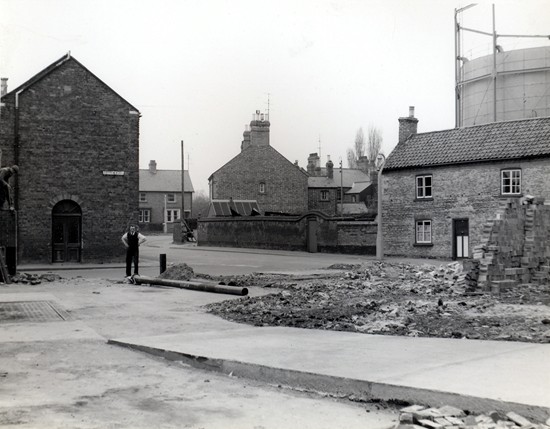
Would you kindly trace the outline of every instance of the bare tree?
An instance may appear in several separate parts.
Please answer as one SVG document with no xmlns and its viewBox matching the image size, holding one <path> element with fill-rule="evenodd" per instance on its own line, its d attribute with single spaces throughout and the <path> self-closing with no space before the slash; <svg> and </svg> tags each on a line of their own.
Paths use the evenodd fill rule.
<svg viewBox="0 0 550 429">
<path fill-rule="evenodd" d="M 367 151 L 366 155 L 371 162 L 375 161 L 377 157 L 381 150 L 382 139 L 381 132 L 377 128 L 373 126 L 369 126 L 368 132 Z"/>
<path fill-rule="evenodd" d="M 357 168 L 357 161 L 360 157 L 364 155 L 365 148 L 365 144 L 364 135 L 362 128 L 360 128 L 357 130 L 353 149 L 348 147 L 347 152 L 348 168 Z"/>
<path fill-rule="evenodd" d="M 204 191 L 197 191 L 193 196 L 192 213 L 190 217 L 195 218 L 207 217 L 210 204 L 210 200 L 208 196 Z"/>
<path fill-rule="evenodd" d="M 356 159 L 360 159 L 359 158 L 364 155 L 365 149 L 365 143 L 363 129 L 359 128 L 356 133 L 355 142 L 355 151 Z"/>
<path fill-rule="evenodd" d="M 356 158 L 354 149 L 350 148 L 347 149 L 347 154 L 348 168 L 356 168 L 357 166 L 357 158 Z"/>
</svg>

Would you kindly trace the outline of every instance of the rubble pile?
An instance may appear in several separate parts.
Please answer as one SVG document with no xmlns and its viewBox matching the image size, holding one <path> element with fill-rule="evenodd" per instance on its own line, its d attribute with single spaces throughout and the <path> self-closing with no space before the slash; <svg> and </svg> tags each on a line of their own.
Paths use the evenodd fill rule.
<svg viewBox="0 0 550 429">
<path fill-rule="evenodd" d="M 178 280 L 187 281 L 194 277 L 194 271 L 191 267 L 184 263 L 180 264 L 175 264 L 168 267 L 163 273 L 159 275 L 159 278 L 164 279 Z"/>
<path fill-rule="evenodd" d="M 258 274 L 220 279 L 226 283 L 249 287 L 256 286 L 276 288 L 274 293 L 259 297 L 250 297 L 207 305 L 209 311 L 230 320 L 260 326 L 281 326 L 356 332 L 374 334 L 451 338 L 505 340 L 550 343 L 550 292 L 548 286 L 536 284 L 525 284 L 496 295 L 480 293 L 472 287 L 459 262 L 444 266 L 422 265 L 370 261 L 360 265 L 346 267 L 346 271 L 319 276 L 299 276 Z"/>
<path fill-rule="evenodd" d="M 61 276 L 53 273 L 39 274 L 18 273 L 10 278 L 12 283 L 20 283 L 24 284 L 37 285 L 43 282 L 51 282 L 56 281 L 61 279 Z"/>
<path fill-rule="evenodd" d="M 550 418 L 544 423 L 539 423 L 533 422 L 515 412 L 501 413 L 495 411 L 475 416 L 455 407 L 449 406 L 445 406 L 438 408 L 429 408 L 419 405 L 412 405 L 400 410 L 399 422 L 394 429 L 421 429 L 425 428 L 434 429 L 512 429 L 520 428 L 529 429 L 550 429 Z"/>
</svg>

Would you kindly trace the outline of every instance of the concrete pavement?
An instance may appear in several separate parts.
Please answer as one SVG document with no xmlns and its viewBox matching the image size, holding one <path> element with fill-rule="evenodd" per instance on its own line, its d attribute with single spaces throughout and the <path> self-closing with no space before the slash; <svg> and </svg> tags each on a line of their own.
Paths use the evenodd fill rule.
<svg viewBox="0 0 550 429">
<path fill-rule="evenodd" d="M 132 348 L 215 371 L 298 388 L 366 399 L 398 400 L 433 406 L 451 405 L 474 412 L 513 411 L 543 422 L 550 416 L 550 345 L 512 342 L 402 337 L 276 327 L 244 327 L 239 329 L 113 339 L 110 343 Z"/>
<path fill-rule="evenodd" d="M 143 351 L 175 361 L 182 361 L 197 367 L 274 384 L 287 385 L 296 388 L 367 399 L 397 400 L 433 406 L 452 405 L 475 412 L 502 411 L 513 411 L 537 421 L 545 421 L 550 415 L 550 344 L 539 344 L 497 341 L 400 337 L 274 327 L 253 327 L 241 325 L 219 319 L 214 325 L 193 322 L 193 330 L 144 333 L 139 335 L 109 336 L 110 343 Z"/>
</svg>

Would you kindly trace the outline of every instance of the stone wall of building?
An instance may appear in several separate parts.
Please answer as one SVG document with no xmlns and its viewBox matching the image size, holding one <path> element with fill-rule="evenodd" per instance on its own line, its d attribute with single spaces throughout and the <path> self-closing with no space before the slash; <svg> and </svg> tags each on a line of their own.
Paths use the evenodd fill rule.
<svg viewBox="0 0 550 429">
<path fill-rule="evenodd" d="M 8 107 L 2 109 L 1 146 L 4 151 L 4 163 L 17 162 L 20 167 L 17 190 L 17 206 L 19 218 L 19 255 L 21 261 L 52 262 L 52 210 L 58 202 L 69 199 L 77 203 L 81 210 L 81 262 L 109 261 L 121 258 L 124 253 L 120 238 L 130 222 L 137 222 L 138 204 L 139 113 L 111 89 L 76 61 L 69 58 L 19 94 L 18 117 L 19 152 L 6 159 L 6 155 L 14 146 L 14 135 L 9 133 L 15 122 L 4 121 L 4 111 L 12 120 L 14 115 L 14 93 L 2 99 Z"/>
<path fill-rule="evenodd" d="M 212 199 L 256 200 L 262 212 L 279 212 L 295 214 L 300 214 L 307 211 L 307 175 L 297 166 L 293 164 L 270 146 L 266 145 L 262 146 L 251 145 L 213 174 L 210 179 L 212 190 Z M 260 183 L 264 183 L 264 192 L 260 192 Z"/>
<path fill-rule="evenodd" d="M 453 258 L 453 219 L 469 219 L 469 255 L 480 242 L 485 221 L 494 217 L 501 201 L 508 198 L 500 194 L 500 173 L 502 169 L 520 168 L 522 172 L 522 192 L 550 200 L 550 159 L 534 159 L 530 160 L 433 167 L 424 169 L 387 171 L 383 173 L 383 215 L 382 224 L 385 254 L 391 256 L 404 256 L 434 258 Z M 415 244 L 415 220 L 432 219 L 432 245 Z M 432 175 L 432 199 L 416 199 L 415 190 L 416 175 Z"/>
</svg>

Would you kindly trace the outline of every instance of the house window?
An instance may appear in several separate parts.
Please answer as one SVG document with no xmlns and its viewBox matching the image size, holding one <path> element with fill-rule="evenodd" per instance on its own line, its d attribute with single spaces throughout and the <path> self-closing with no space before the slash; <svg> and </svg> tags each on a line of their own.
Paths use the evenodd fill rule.
<svg viewBox="0 0 550 429">
<path fill-rule="evenodd" d="M 521 194 L 521 169 L 509 169 L 507 170 L 501 170 L 501 191 L 502 195 L 516 195 Z"/>
<path fill-rule="evenodd" d="M 169 222 L 174 222 L 180 218 L 180 210 L 178 209 L 167 209 L 166 212 L 166 221 Z"/>
<path fill-rule="evenodd" d="M 323 201 L 328 201 L 329 199 L 329 191 L 327 190 L 321 190 L 320 193 L 320 200 Z"/>
<path fill-rule="evenodd" d="M 425 244 L 432 243 L 432 220 L 417 220 L 416 223 L 416 243 Z"/>
<path fill-rule="evenodd" d="M 337 197 L 337 201 L 341 201 L 342 197 L 342 189 L 340 188 L 338 188 L 336 192 Z"/>
<path fill-rule="evenodd" d="M 151 210 L 149 209 L 140 209 L 139 211 L 139 215 L 138 222 L 141 223 L 149 223 L 151 218 Z"/>
<path fill-rule="evenodd" d="M 416 198 L 421 199 L 432 198 L 432 175 L 427 175 L 423 176 L 416 176 Z"/>
<path fill-rule="evenodd" d="M 259 185 L 259 193 L 264 194 L 265 192 L 265 184 L 264 182 L 260 182 Z"/>
<path fill-rule="evenodd" d="M 167 195 L 167 202 L 172 203 L 176 202 L 176 197 L 174 193 L 170 193 L 168 194 Z"/>
<path fill-rule="evenodd" d="M 147 198 L 146 193 L 139 193 L 139 202 L 146 202 L 147 200 Z"/>
</svg>

